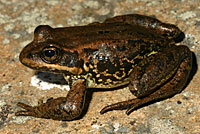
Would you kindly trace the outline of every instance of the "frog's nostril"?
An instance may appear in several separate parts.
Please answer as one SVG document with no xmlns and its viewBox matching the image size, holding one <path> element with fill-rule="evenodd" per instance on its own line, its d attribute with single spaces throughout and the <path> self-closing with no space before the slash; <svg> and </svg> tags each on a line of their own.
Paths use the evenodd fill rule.
<svg viewBox="0 0 200 134">
<path fill-rule="evenodd" d="M 28 52 L 27 58 L 29 58 L 29 59 L 34 57 L 34 53 L 30 52 L 29 54 Z"/>
</svg>

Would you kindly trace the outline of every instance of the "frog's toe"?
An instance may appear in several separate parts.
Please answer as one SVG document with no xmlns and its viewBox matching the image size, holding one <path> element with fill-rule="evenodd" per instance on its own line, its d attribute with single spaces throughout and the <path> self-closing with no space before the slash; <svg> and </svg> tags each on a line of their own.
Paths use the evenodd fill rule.
<svg viewBox="0 0 200 134">
<path fill-rule="evenodd" d="M 110 106 L 109 104 L 109 106 L 105 106 L 100 112 L 100 114 L 103 114 L 107 112 L 112 110 Z"/>
<path fill-rule="evenodd" d="M 33 109 L 33 107 L 23 103 L 19 102 L 18 101 L 17 106 L 18 106 L 29 111 L 29 110 Z"/>
<path fill-rule="evenodd" d="M 25 111 L 21 110 L 23 111 L 19 111 L 14 114 L 17 116 L 35 116 L 35 113 L 31 111 Z"/>
<path fill-rule="evenodd" d="M 130 100 L 120 102 L 106 106 L 99 112 L 102 114 L 103 114 L 109 111 L 116 110 L 121 110 L 128 109 L 126 112 L 127 116 L 128 115 L 139 106 L 140 106 L 140 99 L 135 98 Z"/>
<path fill-rule="evenodd" d="M 130 102 L 128 101 L 122 101 L 124 102 L 120 102 L 106 106 L 99 112 L 102 114 L 103 114 L 109 111 L 116 110 L 122 110 L 126 109 L 130 107 Z"/>
<path fill-rule="evenodd" d="M 15 113 L 16 116 L 35 116 L 35 111 L 34 113 L 35 109 L 35 108 L 26 104 L 20 102 L 16 105 L 24 109 L 26 110 L 22 110 Z"/>
<path fill-rule="evenodd" d="M 130 108 L 127 109 L 126 114 L 129 115 L 137 108 L 136 105 L 133 104 Z"/>
</svg>

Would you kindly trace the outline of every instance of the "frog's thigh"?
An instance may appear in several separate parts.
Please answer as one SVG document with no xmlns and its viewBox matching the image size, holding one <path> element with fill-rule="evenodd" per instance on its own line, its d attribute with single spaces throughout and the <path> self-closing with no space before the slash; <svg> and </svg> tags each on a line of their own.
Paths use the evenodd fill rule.
<svg viewBox="0 0 200 134">
<path fill-rule="evenodd" d="M 173 78 L 168 81 L 167 82 L 167 83 L 162 86 L 158 88 L 159 89 L 147 97 L 152 98 L 152 100 L 154 100 L 166 98 L 174 95 L 182 91 L 182 90 L 186 84 L 192 67 L 192 57 L 187 57 L 187 58 L 183 60 L 183 61 L 180 65 L 177 71 L 173 77 Z"/>
<path fill-rule="evenodd" d="M 134 69 L 130 76 L 130 81 L 129 88 L 132 93 L 139 98 L 147 96 L 158 90 L 160 86 L 166 83 L 170 78 L 174 76 L 184 59 L 188 58 L 191 59 L 191 53 L 189 49 L 185 46 L 176 46 L 174 45 L 173 47 L 167 48 L 162 51 L 155 54 L 153 54 L 140 62 Z"/>
<path fill-rule="evenodd" d="M 117 16 L 112 18 L 106 19 L 104 23 L 114 23 L 119 22 L 131 24 L 131 25 L 136 26 L 142 27 L 146 29 L 147 30 L 151 30 L 156 33 L 163 36 L 174 38 L 178 37 L 181 33 L 182 31 L 178 30 L 180 29 L 174 25 L 170 24 L 163 23 L 160 21 L 152 17 L 136 14 L 128 14 L 130 15 Z"/>
<path fill-rule="evenodd" d="M 127 101 L 127 104 L 129 104 L 129 107 L 127 111 L 125 112 L 128 114 L 130 114 L 132 111 L 140 106 L 152 101 L 156 101 L 158 100 L 167 98 L 172 96 L 182 91 L 182 90 L 187 82 L 192 66 L 192 57 L 186 57 L 188 58 L 184 59 L 177 71 L 171 80 L 169 80 L 166 84 L 162 86 L 157 90 L 148 96 L 140 99 L 134 99 Z"/>
<path fill-rule="evenodd" d="M 115 110 L 119 110 L 128 108 L 128 110 L 126 112 L 128 115 L 135 109 L 149 102 L 153 101 L 170 97 L 181 91 L 185 85 L 188 79 L 189 74 L 191 69 L 192 64 L 192 60 L 191 57 L 187 57 L 187 58 L 183 60 L 183 61 L 180 65 L 177 71 L 174 75 L 174 77 L 165 84 L 162 86 L 160 86 L 158 90 L 147 96 L 142 98 L 137 98 L 121 102 L 116 103 L 111 105 L 109 105 L 103 108 L 100 113 L 102 114 L 108 111 Z"/>
</svg>

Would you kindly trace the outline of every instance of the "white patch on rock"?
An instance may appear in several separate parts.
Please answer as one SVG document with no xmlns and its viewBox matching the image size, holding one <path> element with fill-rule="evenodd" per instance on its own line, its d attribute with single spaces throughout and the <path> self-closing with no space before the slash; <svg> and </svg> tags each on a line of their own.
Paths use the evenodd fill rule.
<svg viewBox="0 0 200 134">
<path fill-rule="evenodd" d="M 116 132 L 119 130 L 120 126 L 121 125 L 117 122 L 116 121 L 113 125 L 115 133 Z"/>
<path fill-rule="evenodd" d="M 9 41 L 6 37 L 4 40 L 3 38 L 3 44 L 9 44 L 10 43 L 10 39 Z"/>
</svg>

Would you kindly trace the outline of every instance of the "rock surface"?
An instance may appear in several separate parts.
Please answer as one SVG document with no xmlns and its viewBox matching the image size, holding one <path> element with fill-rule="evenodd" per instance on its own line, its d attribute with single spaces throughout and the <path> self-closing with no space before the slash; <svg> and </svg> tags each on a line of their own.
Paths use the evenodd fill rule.
<svg viewBox="0 0 200 134">
<path fill-rule="evenodd" d="M 110 17 L 118 15 L 135 13 L 154 16 L 164 22 L 176 24 L 185 33 L 186 37 L 180 44 L 186 45 L 194 52 L 196 64 L 200 64 L 200 0 L 168 0 L 164 1 L 156 0 L 134 0 L 76 0 L 53 0 L 49 1 L 41 0 L 26 0 L 28 1 L 18 0 L 13 1 L 7 0 L 1 0 L 0 3 L 0 89 L 0 133 L 4 134 L 29 133 L 54 133 L 58 134 L 71 133 L 88 133 L 95 134 L 102 133 L 113 134 L 111 133 L 122 134 L 130 133 L 135 134 L 145 134 L 149 133 L 154 134 L 200 134 L 200 71 L 195 72 L 194 76 L 186 88 L 179 94 L 173 97 L 136 110 L 131 115 L 127 116 L 124 111 L 112 111 L 100 116 L 99 112 L 105 105 L 120 101 L 129 99 L 133 97 L 127 88 L 112 91 L 98 92 L 93 92 L 87 112 L 81 119 L 69 122 L 49 120 L 30 117 L 16 117 L 13 113 L 21 109 L 15 105 L 18 101 L 33 105 L 37 105 L 37 100 L 41 98 L 45 100 L 51 97 L 55 97 L 66 96 L 68 88 L 61 85 L 65 83 L 60 76 L 56 76 L 45 73 L 35 75 L 34 71 L 23 66 L 19 61 L 18 56 L 23 47 L 31 41 L 33 37 L 33 32 L 36 26 L 43 24 L 47 24 L 53 27 L 57 27 L 81 25 L 87 24 L 96 21 L 102 21 Z M 57 79 L 52 83 L 60 83 L 57 85 L 39 80 L 36 76 L 43 77 L 47 79 Z M 49 87 L 50 89 L 43 87 Z"/>
</svg>

